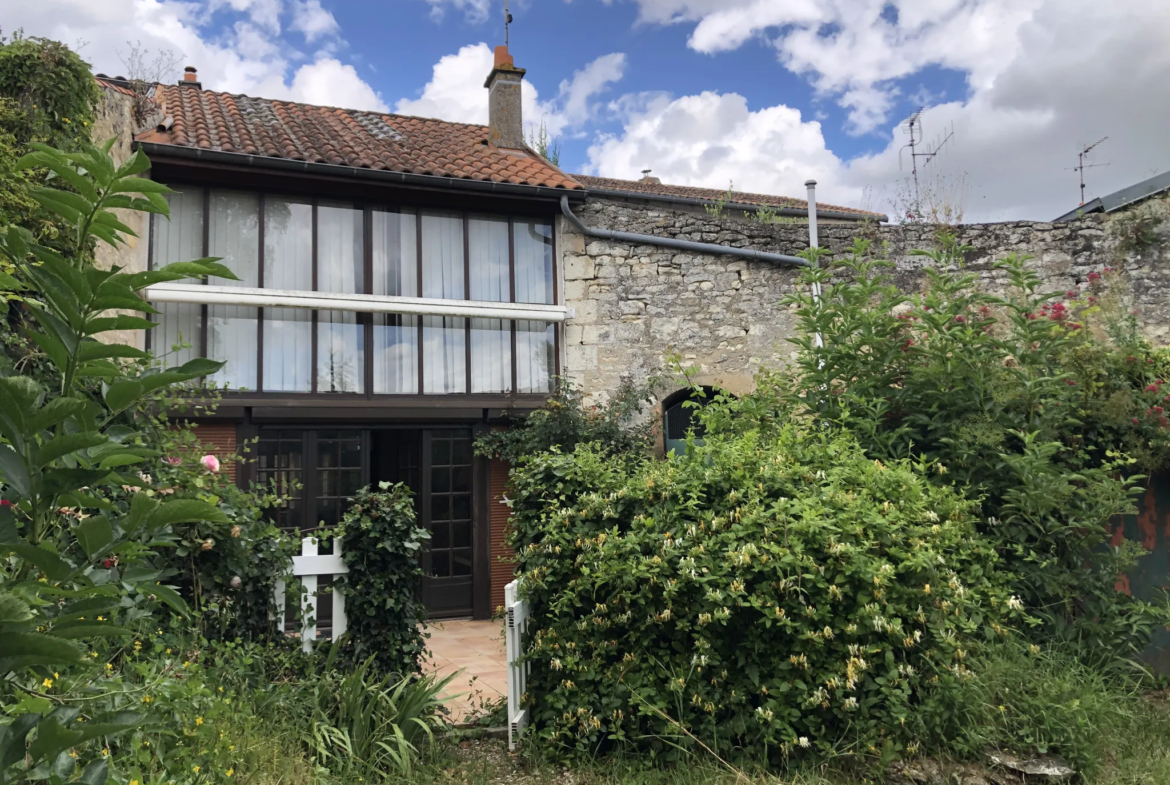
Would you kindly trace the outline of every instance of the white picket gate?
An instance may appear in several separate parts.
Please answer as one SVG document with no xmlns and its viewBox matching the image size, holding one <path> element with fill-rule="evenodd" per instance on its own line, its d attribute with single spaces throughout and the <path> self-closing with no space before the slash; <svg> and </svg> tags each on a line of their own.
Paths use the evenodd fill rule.
<svg viewBox="0 0 1170 785">
<path fill-rule="evenodd" d="M 305 621 L 301 629 L 302 647 L 305 652 L 309 652 L 317 636 L 316 622 L 318 581 L 319 576 L 333 576 L 349 573 L 342 557 L 342 544 L 340 538 L 333 539 L 333 554 L 319 555 L 317 538 L 307 537 L 302 540 L 302 555 L 293 557 L 292 575 L 300 579 L 306 591 L 302 599 L 302 617 Z M 335 586 L 332 595 L 332 640 L 336 641 L 345 633 L 347 626 L 344 593 Z M 274 594 L 278 624 L 284 627 L 286 582 L 278 578 Z"/>
<path fill-rule="evenodd" d="M 518 599 L 519 580 L 514 580 L 505 586 L 505 600 L 506 630 L 505 634 L 506 654 L 508 741 L 510 750 L 515 750 L 528 719 L 527 710 L 521 707 L 521 702 L 526 690 L 526 679 L 530 664 L 518 662 L 524 652 L 523 646 L 529 615 L 529 607 L 526 600 Z"/>
</svg>

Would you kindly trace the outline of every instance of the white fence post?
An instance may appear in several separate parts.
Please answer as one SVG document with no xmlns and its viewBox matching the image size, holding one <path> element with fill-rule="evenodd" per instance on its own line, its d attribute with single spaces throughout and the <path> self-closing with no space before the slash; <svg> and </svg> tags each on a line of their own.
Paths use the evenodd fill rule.
<svg viewBox="0 0 1170 785">
<path fill-rule="evenodd" d="M 302 601 L 302 627 L 300 634 L 303 649 L 306 653 L 310 651 L 317 635 L 316 621 L 318 580 L 319 576 L 334 576 L 349 573 L 342 557 L 342 544 L 339 538 L 334 540 L 333 554 L 318 555 L 317 538 L 307 537 L 302 540 L 301 556 L 293 556 L 291 576 L 300 579 L 305 591 Z M 336 641 L 345 633 L 347 626 L 344 595 L 340 588 L 334 585 L 332 600 L 333 617 L 331 640 Z M 274 599 L 277 611 L 277 623 L 283 631 L 284 625 L 287 584 L 285 579 L 278 579 L 275 584 Z"/>
<path fill-rule="evenodd" d="M 510 750 L 515 750 L 523 730 L 529 720 L 527 710 L 521 707 L 521 702 L 526 690 L 526 679 L 530 665 L 519 661 L 524 652 L 524 636 L 528 626 L 529 608 L 527 600 L 517 599 L 520 580 L 514 580 L 505 586 L 505 601 L 506 627 L 505 636 L 507 668 L 508 736 Z"/>
</svg>

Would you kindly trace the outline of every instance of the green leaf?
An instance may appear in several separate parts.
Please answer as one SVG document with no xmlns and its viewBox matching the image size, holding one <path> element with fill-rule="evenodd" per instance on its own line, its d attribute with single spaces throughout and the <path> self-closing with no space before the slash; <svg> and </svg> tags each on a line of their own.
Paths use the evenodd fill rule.
<svg viewBox="0 0 1170 785">
<path fill-rule="evenodd" d="M 37 405 L 43 393 L 41 386 L 32 378 L 25 376 L 0 377 L 0 431 L 13 443 L 22 444 L 26 435 L 27 421 L 35 415 Z"/>
<path fill-rule="evenodd" d="M 164 503 L 150 515 L 150 524 L 154 527 L 158 527 L 180 523 L 199 522 L 222 523 L 228 523 L 229 519 L 224 512 L 214 505 L 197 499 L 179 499 Z"/>
<path fill-rule="evenodd" d="M 81 361 L 87 361 L 106 358 L 143 358 L 148 356 L 146 352 L 124 344 L 108 344 L 91 340 L 87 340 L 80 343 L 78 355 Z"/>
<path fill-rule="evenodd" d="M 116 179 L 111 185 L 111 191 L 118 191 L 118 186 L 127 182 L 133 182 L 140 181 L 144 183 L 149 183 L 153 186 L 161 186 L 164 190 L 159 192 L 166 192 L 170 190 L 163 186 L 148 179 L 134 177 L 150 169 L 150 162 L 143 150 L 139 149 L 118 168 L 115 174 Z"/>
<path fill-rule="evenodd" d="M 32 193 L 31 197 L 43 207 L 53 213 L 62 217 L 70 224 L 77 224 L 81 221 L 83 213 L 64 201 L 54 198 L 54 195 L 60 193 L 51 191 L 48 194 L 44 193 Z"/>
<path fill-rule="evenodd" d="M 29 433 L 35 433 L 52 428 L 69 417 L 83 409 L 85 404 L 80 400 L 69 398 L 55 398 L 40 409 L 29 419 L 27 425 Z"/>
<path fill-rule="evenodd" d="M 87 556 L 91 557 L 111 543 L 114 538 L 112 526 L 109 520 L 103 516 L 96 516 L 85 519 L 73 530 L 79 543 Z"/>
<path fill-rule="evenodd" d="M 151 329 L 157 325 L 148 319 L 129 315 L 120 315 L 112 317 L 97 317 L 89 319 L 84 325 L 83 334 L 89 336 L 117 330 L 146 330 Z"/>
<path fill-rule="evenodd" d="M 35 187 L 29 190 L 34 199 L 40 196 L 63 203 L 81 215 L 88 214 L 93 208 L 93 204 L 83 196 L 58 189 L 42 187 Z"/>
<path fill-rule="evenodd" d="M 224 366 L 224 362 L 212 360 L 205 358 L 195 358 L 172 370 L 188 375 L 188 378 L 193 378 L 212 375 L 217 372 Z"/>
<path fill-rule="evenodd" d="M 137 234 L 129 227 L 117 219 L 113 213 L 102 210 L 95 214 L 91 225 L 91 229 L 94 227 L 107 227 L 128 236 L 137 237 Z"/>
<path fill-rule="evenodd" d="M 58 369 L 63 369 L 69 364 L 69 353 L 65 346 L 55 337 L 45 332 L 31 331 L 30 336 L 33 340 L 45 353 Z"/>
<path fill-rule="evenodd" d="M 117 454 L 104 457 L 99 464 L 99 468 L 105 470 L 112 470 L 117 468 L 139 464 L 146 460 L 147 456 L 130 452 L 122 452 Z"/>
<path fill-rule="evenodd" d="M 153 595 L 159 600 L 163 602 L 177 613 L 183 616 L 188 615 L 189 611 L 188 606 L 182 598 L 172 587 L 157 583 L 144 590 Z"/>
<path fill-rule="evenodd" d="M 0 478 L 14 489 L 20 496 L 27 497 L 31 492 L 29 473 L 22 457 L 18 455 L 10 444 L 0 444 Z"/>
<path fill-rule="evenodd" d="M 112 624 L 105 624 L 89 622 L 83 622 L 75 624 L 64 624 L 53 628 L 49 634 L 64 639 L 79 639 L 104 637 L 108 638 L 117 637 L 127 637 L 133 635 L 132 631 Z"/>
<path fill-rule="evenodd" d="M 125 409 L 142 396 L 145 392 L 143 385 L 137 381 L 127 380 L 118 382 L 109 387 L 105 393 L 105 402 L 113 414 Z"/>
<path fill-rule="evenodd" d="M 42 715 L 38 713 L 27 713 L 19 716 L 9 725 L 0 727 L 0 775 L 6 774 L 8 769 L 25 756 L 26 744 L 26 739 L 31 730 L 37 726 L 42 719 Z"/>
<path fill-rule="evenodd" d="M 35 451 L 33 458 L 33 465 L 38 468 L 43 467 L 63 456 L 100 445 L 108 443 L 107 437 L 100 433 L 73 433 L 54 437 Z"/>
<path fill-rule="evenodd" d="M 0 594 L 0 624 L 15 624 L 27 621 L 33 617 L 33 613 L 28 604 L 13 594 L 5 592 Z"/>
<path fill-rule="evenodd" d="M 47 495 L 53 495 L 75 491 L 88 486 L 93 486 L 109 475 L 109 471 L 100 469 L 64 468 L 55 468 L 45 471 L 42 483 L 42 492 Z"/>
<path fill-rule="evenodd" d="M 0 653 L 0 671 L 35 665 L 43 665 L 50 666 L 78 662 L 83 659 L 83 648 L 77 644 L 47 635 L 35 633 L 9 632 L 5 634 L 4 646 Z M 20 665 L 12 665 L 17 661 Z"/>
<path fill-rule="evenodd" d="M 37 568 L 49 579 L 55 581 L 61 581 L 66 579 L 75 571 L 71 564 L 55 553 L 23 541 L 5 543 L 2 550 L 15 554 Z"/>
<path fill-rule="evenodd" d="M 97 758 L 88 764 L 81 775 L 76 782 L 82 785 L 105 785 L 108 778 L 108 764 L 105 758 Z"/>
</svg>

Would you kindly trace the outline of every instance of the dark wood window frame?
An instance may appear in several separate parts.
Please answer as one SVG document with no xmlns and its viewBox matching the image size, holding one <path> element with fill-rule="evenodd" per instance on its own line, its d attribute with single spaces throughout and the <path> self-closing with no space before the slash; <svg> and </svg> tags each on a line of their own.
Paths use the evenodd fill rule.
<svg viewBox="0 0 1170 785">
<path fill-rule="evenodd" d="M 364 393 L 321 393 L 318 388 L 318 310 L 312 310 L 310 348 L 310 392 L 268 391 L 264 389 L 264 307 L 257 307 L 256 391 L 228 391 L 228 395 L 259 395 L 276 398 L 322 397 L 326 399 L 342 396 L 350 400 L 424 395 L 425 350 L 423 316 L 417 316 L 417 388 L 415 393 L 374 393 L 374 322 L 372 313 L 360 312 L 356 316 L 363 329 L 363 367 Z M 508 219 L 509 302 L 516 303 L 516 283 L 515 232 L 518 218 L 547 221 L 550 227 L 552 304 L 559 304 L 560 300 L 555 218 L 478 208 L 452 211 L 461 215 L 463 225 L 464 299 L 470 301 L 471 287 L 469 224 L 473 215 L 499 216 Z M 416 296 L 423 297 L 423 212 L 433 208 L 403 203 L 329 197 L 325 201 L 347 201 L 362 214 L 363 294 L 373 294 L 373 256 L 372 215 L 375 208 L 393 212 L 412 210 L 416 220 L 416 251 L 417 257 Z M 255 193 L 258 197 L 258 288 L 264 288 L 266 197 L 287 195 L 279 191 L 227 187 L 219 189 Z M 202 249 L 204 258 L 210 254 L 210 201 L 215 185 L 177 182 L 167 184 L 179 191 L 185 186 L 203 189 Z M 321 198 L 287 194 L 311 203 L 312 223 L 311 276 L 313 291 L 318 291 L 318 208 Z M 472 378 L 471 317 L 463 317 L 465 324 L 465 391 L 444 397 L 472 396 Z M 518 381 L 517 338 L 517 320 L 509 320 L 511 336 L 511 389 L 497 394 L 516 395 Z M 196 356 L 205 358 L 208 344 L 209 306 L 201 305 L 200 343 Z M 551 373 L 554 378 L 560 374 L 562 324 L 553 322 L 554 355 Z M 155 232 L 153 216 L 148 234 L 148 266 L 154 267 Z M 147 331 L 146 348 L 151 350 L 151 334 Z"/>
</svg>

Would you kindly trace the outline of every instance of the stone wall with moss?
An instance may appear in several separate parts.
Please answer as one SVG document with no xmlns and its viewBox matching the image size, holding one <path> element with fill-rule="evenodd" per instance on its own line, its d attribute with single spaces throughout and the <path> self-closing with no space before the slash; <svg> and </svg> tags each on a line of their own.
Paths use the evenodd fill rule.
<svg viewBox="0 0 1170 785">
<path fill-rule="evenodd" d="M 576 315 L 565 324 L 564 369 L 591 395 L 604 396 L 616 389 L 623 376 L 640 377 L 664 366 L 671 353 L 700 368 L 699 383 L 720 385 L 733 392 L 749 389 L 759 368 L 778 366 L 793 355 L 794 315 L 779 302 L 799 284 L 795 268 L 720 256 L 685 253 L 653 246 L 587 239 L 562 220 L 557 224 L 564 296 Z M 967 268 L 982 275 L 989 290 L 1002 292 L 1003 276 L 993 269 L 994 262 L 1013 252 L 1033 257 L 1031 263 L 1051 291 L 1064 291 L 1086 282 L 1089 273 L 1109 266 L 1123 270 L 1132 292 L 1132 306 L 1145 333 L 1157 343 L 1170 343 L 1170 272 L 1166 265 L 1170 202 L 1164 195 L 1111 215 L 1091 215 L 1069 223 L 1021 222 L 952 226 L 962 243 L 975 247 L 966 257 Z M 807 225 L 788 223 L 769 225 L 592 199 L 577 211 L 585 223 L 603 228 L 792 254 L 808 247 Z M 844 251 L 859 236 L 871 239 L 875 252 L 895 263 L 895 281 L 909 292 L 924 286 L 923 266 L 930 261 L 909 252 L 935 245 L 937 228 L 919 225 L 829 224 L 820 226 L 819 243 L 835 254 Z"/>
</svg>

